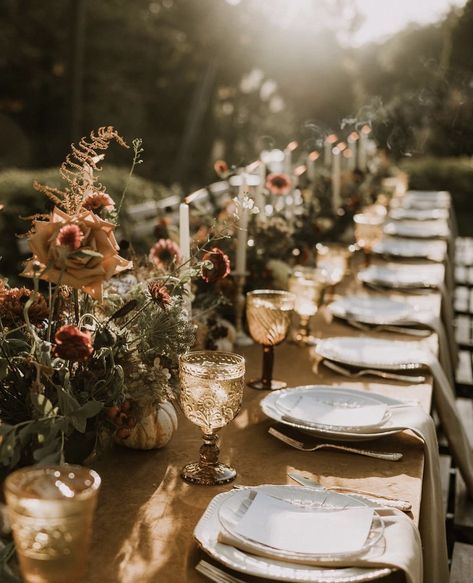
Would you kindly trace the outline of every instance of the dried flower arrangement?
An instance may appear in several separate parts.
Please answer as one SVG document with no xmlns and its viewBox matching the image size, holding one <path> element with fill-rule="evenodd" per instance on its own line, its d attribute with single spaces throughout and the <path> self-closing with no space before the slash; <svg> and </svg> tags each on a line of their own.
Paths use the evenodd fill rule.
<svg viewBox="0 0 473 583">
<path fill-rule="evenodd" d="M 55 204 L 50 214 L 31 217 L 33 226 L 26 235 L 32 252 L 22 274 L 32 281 L 32 288 L 10 288 L 5 280 L 0 283 L 0 462 L 5 473 L 18 466 L 35 463 L 82 462 L 104 436 L 113 436 L 122 441 L 127 439 L 145 414 L 173 395 L 178 388 L 177 369 L 179 355 L 194 344 L 194 324 L 190 322 L 184 309 L 185 283 L 195 276 L 212 282 L 228 273 L 227 259 L 211 248 L 207 257 L 201 248 L 188 265 L 180 265 L 180 249 L 171 241 L 159 241 L 147 259 L 133 263 L 120 255 L 114 233 L 124 193 L 117 207 L 99 180 L 100 164 L 111 142 L 129 147 L 113 127 L 103 127 L 74 146 L 59 170 L 66 185 L 63 191 L 35 183 L 35 187 Z M 133 168 L 141 162 L 141 140 L 133 140 Z"/>
</svg>

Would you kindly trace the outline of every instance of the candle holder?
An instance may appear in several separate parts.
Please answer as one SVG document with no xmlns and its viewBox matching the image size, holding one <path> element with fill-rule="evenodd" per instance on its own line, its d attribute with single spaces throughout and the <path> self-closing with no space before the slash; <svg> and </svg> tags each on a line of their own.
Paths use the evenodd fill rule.
<svg viewBox="0 0 473 583">
<path fill-rule="evenodd" d="M 252 340 L 245 332 L 243 328 L 243 318 L 245 303 L 244 287 L 246 280 L 246 274 L 236 274 L 235 272 L 234 276 L 236 283 L 235 306 L 235 323 L 236 333 L 235 346 L 242 347 L 249 346 L 254 344 Z"/>
</svg>

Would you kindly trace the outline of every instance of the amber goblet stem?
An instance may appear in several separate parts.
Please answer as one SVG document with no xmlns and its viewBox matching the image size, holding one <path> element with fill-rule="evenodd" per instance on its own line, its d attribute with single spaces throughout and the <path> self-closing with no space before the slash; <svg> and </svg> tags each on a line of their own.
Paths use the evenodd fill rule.
<svg viewBox="0 0 473 583">
<path fill-rule="evenodd" d="M 306 315 L 301 315 L 300 318 L 298 336 L 302 339 L 308 338 L 310 335 L 310 329 L 309 327 L 310 317 Z"/>
<path fill-rule="evenodd" d="M 218 461 L 220 450 L 217 444 L 218 442 L 218 436 L 215 434 L 207 434 L 203 433 L 203 440 L 204 442 L 201 446 L 199 451 L 200 455 L 200 460 L 199 462 L 201 466 L 216 466 L 218 463 Z"/>
<path fill-rule="evenodd" d="M 272 380 L 274 360 L 274 347 L 271 345 L 263 345 L 263 352 L 262 373 L 262 377 L 261 381 L 263 388 L 267 389 L 271 389 L 272 384 Z"/>
</svg>

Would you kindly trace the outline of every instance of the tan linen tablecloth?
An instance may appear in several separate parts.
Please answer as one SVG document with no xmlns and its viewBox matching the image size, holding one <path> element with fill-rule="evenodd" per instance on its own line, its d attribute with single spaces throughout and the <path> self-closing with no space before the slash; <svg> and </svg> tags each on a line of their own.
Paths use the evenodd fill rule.
<svg viewBox="0 0 473 583">
<path fill-rule="evenodd" d="M 178 475 L 184 463 L 197 459 L 200 442 L 199 429 L 181 417 L 180 428 L 169 445 L 162 450 L 147 452 L 135 451 L 119 448 L 94 464 L 103 480 L 94 532 L 89 583 L 154 583 L 161 580 L 167 583 L 202 582 L 206 579 L 193 569 L 199 559 L 205 556 L 192 539 L 193 529 L 213 496 L 229 489 L 231 485 L 219 487 L 201 487 L 185 484 Z M 237 483 L 252 485 L 264 483 L 293 483 L 286 475 L 287 470 L 309 471 L 325 486 L 336 485 L 366 490 L 412 501 L 414 521 L 418 523 L 422 486 L 424 460 L 422 443 L 415 437 L 405 433 L 370 442 L 369 448 L 380 451 L 402 451 L 405 457 L 399 462 L 391 462 L 325 450 L 311 454 L 293 450 L 267 434 L 271 423 L 260 410 L 258 403 L 267 394 L 246 388 L 243 407 L 237 419 L 221 432 L 221 459 L 234 465 L 238 472 Z M 343 379 L 325 370 L 316 377 L 312 371 L 307 349 L 292 345 L 283 345 L 276 349 L 275 375 L 288 381 L 290 385 L 322 383 L 340 384 Z M 409 386 L 405 384 L 391 385 L 366 381 L 342 383 L 347 386 L 375 391 L 391 396 L 420 400 L 425 410 L 430 411 L 432 392 L 431 380 L 425 384 Z M 261 360 L 260 347 L 246 348 L 248 379 L 259 372 Z M 330 327 L 330 334 L 350 333 L 350 328 L 334 323 Z M 396 573 L 385 579 L 391 583 L 403 581 L 403 575 Z M 327 333 L 328 327 L 320 319 L 316 327 Z"/>
</svg>

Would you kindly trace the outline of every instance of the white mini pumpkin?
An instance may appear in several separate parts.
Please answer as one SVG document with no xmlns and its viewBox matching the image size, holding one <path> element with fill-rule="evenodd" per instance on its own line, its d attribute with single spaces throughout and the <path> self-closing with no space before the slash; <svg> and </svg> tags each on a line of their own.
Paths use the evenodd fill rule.
<svg viewBox="0 0 473 583">
<path fill-rule="evenodd" d="M 172 403 L 167 401 L 160 404 L 157 409 L 153 408 L 149 412 L 144 414 L 140 421 L 136 425 L 133 429 L 129 437 L 125 439 L 116 439 L 120 444 L 133 449 L 146 450 L 155 449 L 163 447 L 169 442 L 178 426 L 178 421 L 176 412 Z"/>
</svg>

